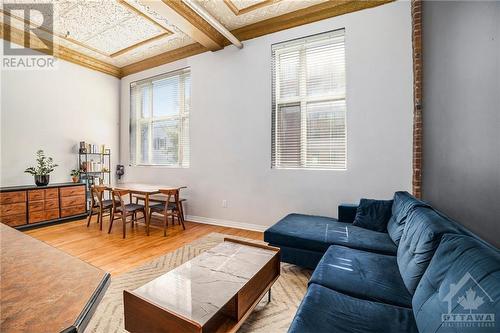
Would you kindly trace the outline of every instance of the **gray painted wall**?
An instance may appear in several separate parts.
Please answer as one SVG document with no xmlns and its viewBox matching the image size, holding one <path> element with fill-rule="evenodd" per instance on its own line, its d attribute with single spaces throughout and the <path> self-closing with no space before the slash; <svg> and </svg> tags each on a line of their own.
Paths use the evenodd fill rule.
<svg viewBox="0 0 500 333">
<path fill-rule="evenodd" d="M 500 2 L 437 2 L 425 1 L 423 8 L 423 52 L 424 56 L 423 107 L 424 112 L 423 183 L 423 198 L 496 246 L 500 246 L 500 67 Z"/>
</svg>

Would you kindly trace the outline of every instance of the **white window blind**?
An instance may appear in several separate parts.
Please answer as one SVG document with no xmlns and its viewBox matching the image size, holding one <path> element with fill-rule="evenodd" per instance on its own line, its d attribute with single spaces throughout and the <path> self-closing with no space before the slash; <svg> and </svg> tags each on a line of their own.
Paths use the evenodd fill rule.
<svg viewBox="0 0 500 333">
<path fill-rule="evenodd" d="M 132 83 L 131 88 L 130 137 L 130 165 L 157 165 L 175 167 L 189 167 L 189 123 L 190 101 L 190 69 L 183 69 L 152 78 Z"/>
<path fill-rule="evenodd" d="M 344 29 L 273 45 L 272 50 L 272 98 L 272 167 L 282 169 L 333 169 L 342 170 L 346 169 L 346 94 Z"/>
</svg>

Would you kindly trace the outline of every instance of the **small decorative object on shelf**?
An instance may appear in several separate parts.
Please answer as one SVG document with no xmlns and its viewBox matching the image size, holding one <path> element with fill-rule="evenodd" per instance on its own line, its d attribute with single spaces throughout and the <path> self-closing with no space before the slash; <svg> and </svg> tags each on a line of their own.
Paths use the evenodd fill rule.
<svg viewBox="0 0 500 333">
<path fill-rule="evenodd" d="M 82 141 L 80 144 L 78 159 L 80 181 L 86 184 L 87 192 L 87 203 L 90 203 L 90 190 L 92 185 L 111 184 L 111 151 L 103 144 L 99 145 L 95 144 L 89 144 Z"/>
<path fill-rule="evenodd" d="M 43 150 L 38 150 L 36 153 L 37 158 L 36 159 L 37 163 L 37 167 L 29 167 L 23 172 L 28 173 L 33 175 L 35 180 L 35 184 L 38 186 L 47 186 L 50 180 L 49 174 L 54 171 L 54 170 L 58 165 L 54 163 L 52 157 L 46 157 Z"/>
<path fill-rule="evenodd" d="M 116 172 L 117 177 L 118 175 L 118 179 L 121 179 L 121 176 L 125 175 L 124 174 L 124 166 L 122 165 L 117 165 Z"/>
<path fill-rule="evenodd" d="M 81 141 L 79 147 L 79 152 L 80 154 L 84 154 L 87 153 L 86 145 L 84 141 Z"/>
<path fill-rule="evenodd" d="M 72 181 L 75 183 L 77 183 L 79 180 L 80 172 L 79 170 L 73 169 L 71 172 Z"/>
</svg>

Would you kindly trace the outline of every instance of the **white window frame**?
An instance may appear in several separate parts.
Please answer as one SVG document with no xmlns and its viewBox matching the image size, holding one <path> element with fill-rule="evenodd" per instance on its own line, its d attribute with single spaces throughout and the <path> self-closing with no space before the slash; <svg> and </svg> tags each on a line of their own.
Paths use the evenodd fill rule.
<svg viewBox="0 0 500 333">
<path fill-rule="evenodd" d="M 189 125 L 187 131 L 188 141 L 187 146 L 180 143 L 184 134 L 184 122 L 190 118 L 190 106 L 183 102 L 185 99 L 186 78 L 191 76 L 190 68 L 185 68 L 136 82 L 132 82 L 130 86 L 131 102 L 131 115 L 133 109 L 135 112 L 135 161 L 130 160 L 130 166 L 149 166 L 173 168 L 189 168 L 190 164 L 189 152 L 190 150 Z M 142 82 L 148 81 L 152 84 L 156 81 L 162 80 L 175 75 L 183 76 L 185 78 L 180 80 L 179 92 L 180 107 L 179 114 L 174 115 L 153 117 L 153 86 L 148 87 L 149 101 L 149 117 L 142 117 L 141 111 L 143 103 L 144 95 L 142 94 L 136 100 L 136 107 L 132 108 L 132 90 L 134 84 L 138 85 Z M 153 163 L 152 159 L 153 145 L 153 126 L 155 122 L 168 121 L 177 119 L 179 124 L 178 133 L 179 142 L 177 147 L 178 151 L 178 161 L 174 164 L 169 164 Z M 143 125 L 148 125 L 148 159 L 147 163 L 143 163 L 143 153 L 141 147 L 141 130 Z M 128 133 L 132 136 L 132 130 Z M 134 140 L 131 136 L 130 140 Z M 188 159 L 185 162 L 184 158 Z"/>
<path fill-rule="evenodd" d="M 306 41 L 311 45 L 310 39 L 319 38 L 311 43 L 316 44 L 320 44 L 325 43 L 329 35 L 337 36 L 341 35 L 345 37 L 345 28 L 333 31 L 327 32 L 290 41 L 278 43 L 277 45 L 285 45 L 284 47 L 273 50 L 272 61 L 275 67 L 272 74 L 272 90 L 272 126 L 273 130 L 272 141 L 272 157 L 271 168 L 276 169 L 309 170 L 322 170 L 343 171 L 347 170 L 347 110 L 344 117 L 345 135 L 345 155 L 344 166 L 340 168 L 327 168 L 307 166 L 307 138 L 307 121 L 307 104 L 317 102 L 327 102 L 344 101 L 347 109 L 346 88 L 343 94 L 337 94 L 333 93 L 313 96 L 308 96 L 306 81 L 300 79 L 306 77 L 303 72 L 307 69 L 306 60 Z M 281 160 L 279 152 L 280 140 L 278 134 L 279 118 L 279 108 L 284 105 L 299 105 L 301 115 L 300 152 L 300 167 L 286 167 L 280 166 L 279 160 Z M 290 52 L 295 49 L 300 52 L 299 59 L 301 72 L 299 74 L 299 95 L 295 97 L 281 98 L 280 94 L 281 90 L 279 76 L 280 71 L 279 64 L 276 60 L 281 54 Z M 291 44 L 296 43 L 297 45 L 286 46 L 286 44 Z M 344 49 L 345 47 L 345 38 L 344 40 Z"/>
</svg>

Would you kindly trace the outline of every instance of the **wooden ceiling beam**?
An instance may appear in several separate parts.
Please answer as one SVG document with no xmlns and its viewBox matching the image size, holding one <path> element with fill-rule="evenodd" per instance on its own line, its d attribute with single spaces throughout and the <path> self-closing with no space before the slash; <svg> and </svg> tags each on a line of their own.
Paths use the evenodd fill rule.
<svg viewBox="0 0 500 333">
<path fill-rule="evenodd" d="M 208 51 L 204 46 L 198 43 L 194 43 L 180 48 L 169 51 L 129 65 L 125 66 L 121 68 L 122 72 L 122 76 L 126 76 L 135 73 L 151 68 L 155 67 L 178 60 L 182 59 L 198 54 Z"/>
<path fill-rule="evenodd" d="M 184 33 L 196 42 L 202 45 L 207 49 L 213 51 L 222 49 L 227 42 L 224 36 L 221 34 L 200 16 L 180 0 L 173 0 L 151 1 L 148 0 L 140 2 L 143 4 L 154 10 L 159 14 L 167 18 L 170 23 L 176 26 Z"/>
</svg>

